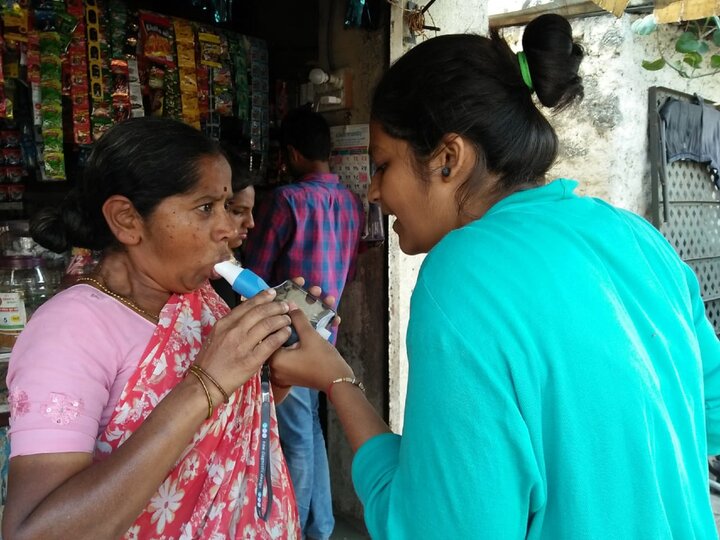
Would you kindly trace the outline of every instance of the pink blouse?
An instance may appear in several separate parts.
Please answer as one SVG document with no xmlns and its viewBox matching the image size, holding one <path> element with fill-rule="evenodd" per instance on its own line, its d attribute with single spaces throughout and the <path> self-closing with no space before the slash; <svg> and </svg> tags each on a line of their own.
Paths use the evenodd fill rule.
<svg viewBox="0 0 720 540">
<path fill-rule="evenodd" d="M 11 411 L 10 428 L 11 456 L 67 452 L 93 452 L 96 438 L 105 428 L 127 381 L 136 368 L 156 326 L 121 303 L 89 285 L 79 284 L 57 294 L 37 310 L 20 336 L 12 351 L 7 379 Z"/>
</svg>

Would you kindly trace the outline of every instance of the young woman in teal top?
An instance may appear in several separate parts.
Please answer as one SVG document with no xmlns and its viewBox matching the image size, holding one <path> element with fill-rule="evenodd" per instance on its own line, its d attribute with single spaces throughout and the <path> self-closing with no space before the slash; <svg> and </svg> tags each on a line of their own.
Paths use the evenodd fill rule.
<svg viewBox="0 0 720 540">
<path fill-rule="evenodd" d="M 353 478 L 372 538 L 531 539 L 717 538 L 709 500 L 707 455 L 720 452 L 720 345 L 704 311 L 696 278 L 659 233 L 642 218 L 596 199 L 575 195 L 576 182 L 562 179 L 546 183 L 545 174 L 558 153 L 556 134 L 532 101 L 559 110 L 583 94 L 577 71 L 583 52 L 572 40 L 570 26 L 561 16 L 545 15 L 530 23 L 523 38 L 523 53 L 516 56 L 499 36 L 454 35 L 435 38 L 416 46 L 389 69 L 376 90 L 372 108 L 371 149 L 377 169 L 368 195 L 396 218 L 393 226 L 405 254 L 427 253 L 412 297 L 408 335 L 409 374 L 403 435 L 392 434 L 367 401 L 344 360 L 293 312 L 301 339 L 300 348 L 277 352 L 271 365 L 277 383 L 309 386 L 327 391 L 354 450 Z"/>
</svg>

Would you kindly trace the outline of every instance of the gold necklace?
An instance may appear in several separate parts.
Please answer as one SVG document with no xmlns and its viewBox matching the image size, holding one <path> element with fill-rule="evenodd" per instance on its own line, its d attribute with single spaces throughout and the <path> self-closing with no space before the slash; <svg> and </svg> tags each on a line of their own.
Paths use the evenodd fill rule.
<svg viewBox="0 0 720 540">
<path fill-rule="evenodd" d="M 85 282 L 90 283 L 107 295 L 117 300 L 134 311 L 140 314 L 156 324 L 159 322 L 159 316 L 154 315 L 143 309 L 130 299 L 111 290 L 99 281 L 91 277 L 81 277 L 76 280 L 76 282 Z"/>
</svg>

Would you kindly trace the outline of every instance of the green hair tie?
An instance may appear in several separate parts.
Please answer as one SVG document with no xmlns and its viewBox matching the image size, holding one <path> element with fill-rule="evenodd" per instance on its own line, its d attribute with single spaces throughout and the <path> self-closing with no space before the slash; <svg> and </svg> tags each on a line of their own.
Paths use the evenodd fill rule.
<svg viewBox="0 0 720 540">
<path fill-rule="evenodd" d="M 534 90 L 526 55 L 523 51 L 519 51 L 517 55 L 522 77 L 524 82 L 530 91 L 533 92 Z"/>
</svg>

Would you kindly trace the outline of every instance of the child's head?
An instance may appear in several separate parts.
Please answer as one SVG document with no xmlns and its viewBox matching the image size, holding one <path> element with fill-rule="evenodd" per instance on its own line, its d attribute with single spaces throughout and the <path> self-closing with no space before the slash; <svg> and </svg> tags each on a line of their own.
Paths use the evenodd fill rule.
<svg viewBox="0 0 720 540">
<path fill-rule="evenodd" d="M 301 176 L 315 171 L 318 164 L 328 163 L 331 150 L 331 138 L 330 129 L 326 120 L 322 115 L 307 108 L 303 107 L 290 111 L 283 119 L 281 125 L 280 142 L 284 158 L 291 173 L 295 176 Z"/>
</svg>

